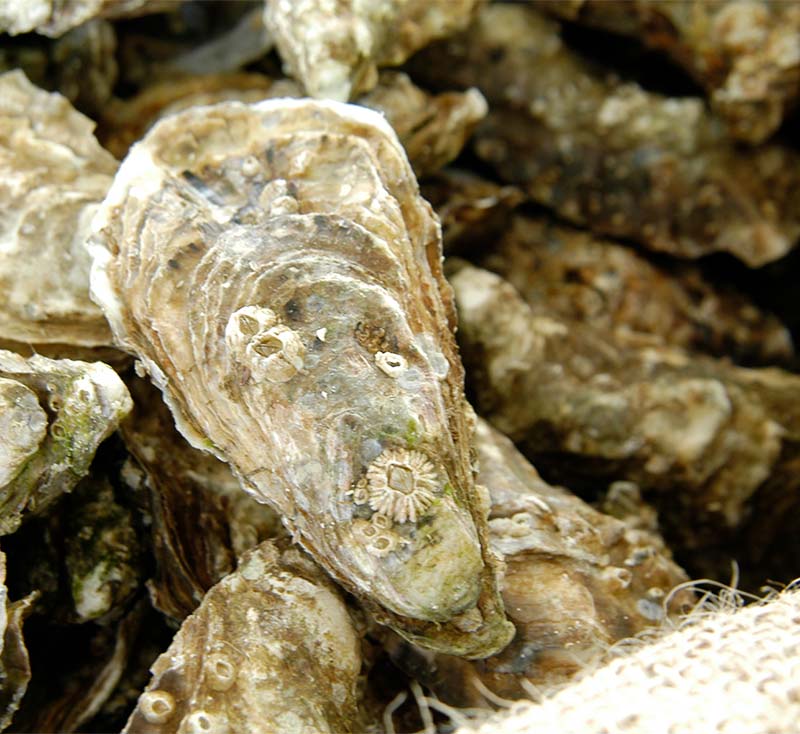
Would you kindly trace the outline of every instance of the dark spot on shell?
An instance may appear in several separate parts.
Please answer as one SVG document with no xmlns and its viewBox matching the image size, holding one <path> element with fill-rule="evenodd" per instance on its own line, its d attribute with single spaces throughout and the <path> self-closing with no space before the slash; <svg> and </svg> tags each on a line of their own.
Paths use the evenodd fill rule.
<svg viewBox="0 0 800 734">
<path fill-rule="evenodd" d="M 180 265 L 178 261 L 176 259 L 172 258 L 168 260 L 168 264 L 170 268 L 175 269 L 175 270 L 180 269 Z"/>
<path fill-rule="evenodd" d="M 270 146 L 265 149 L 265 153 L 267 161 L 270 164 L 274 163 L 275 153 L 274 147 Z"/>
<path fill-rule="evenodd" d="M 283 311 L 287 319 L 293 321 L 301 321 L 303 316 L 303 312 L 301 304 L 294 299 L 288 300 L 283 307 Z"/>
</svg>

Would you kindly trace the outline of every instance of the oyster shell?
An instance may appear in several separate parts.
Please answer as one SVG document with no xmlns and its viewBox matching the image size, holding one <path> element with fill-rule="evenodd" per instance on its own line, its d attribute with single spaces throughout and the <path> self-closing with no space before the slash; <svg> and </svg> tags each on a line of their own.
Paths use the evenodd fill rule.
<svg viewBox="0 0 800 734">
<path fill-rule="evenodd" d="M 228 466 L 205 452 L 192 448 L 175 429 L 173 420 L 158 391 L 143 380 L 133 380 L 129 384 L 135 404 L 134 412 L 121 425 L 121 433 L 128 449 L 135 458 L 123 467 L 122 478 L 133 487 L 144 492 L 152 520 L 150 526 L 156 570 L 148 585 L 153 607 L 180 621 L 195 609 L 208 589 L 235 569 L 237 557 L 263 540 L 280 535 L 282 530 L 279 518 L 269 506 L 259 503 L 243 492 Z"/>
<path fill-rule="evenodd" d="M 414 52 L 433 40 L 445 37 L 467 26 L 481 0 L 335 0 L 271 0 L 265 7 L 265 24 L 273 36 L 288 74 L 298 79 L 310 96 L 333 99 L 344 102 L 372 89 L 378 82 L 378 66 L 396 66 L 402 63 Z"/>
<path fill-rule="evenodd" d="M 71 490 L 88 471 L 97 447 L 115 428 L 132 406 L 127 390 L 114 371 L 103 363 L 86 363 L 68 360 L 52 360 L 37 356 L 27 359 L 0 349 L 0 400 L 12 400 L 0 414 L 10 431 L 0 436 L 0 473 L 5 479 L 0 485 L 0 535 L 11 533 L 18 527 L 24 514 L 41 512 L 60 495 Z"/>
<path fill-rule="evenodd" d="M 541 691 L 561 686 L 582 670 L 595 664 L 613 643 L 642 632 L 693 603 L 693 593 L 686 591 L 675 594 L 666 607 L 662 604 L 673 587 L 688 577 L 671 559 L 663 541 L 653 527 L 638 528 L 597 511 L 565 489 L 546 484 L 507 438 L 479 419 L 476 438 L 480 470 L 477 479 L 489 489 L 492 505 L 489 524 L 491 545 L 504 559 L 503 600 L 518 634 L 506 649 L 482 661 L 470 662 L 447 655 L 430 656 L 404 648 L 394 650 L 394 658 L 450 705 L 466 707 L 483 706 L 483 697 L 475 679 L 503 698 L 528 698 L 531 684 Z"/>
<path fill-rule="evenodd" d="M 484 656 L 505 645 L 512 631 L 504 617 L 494 581 L 494 558 L 485 546 L 485 505 L 475 486 L 470 460 L 472 414 L 463 398 L 463 374 L 452 333 L 456 321 L 448 287 L 441 274 L 440 232 L 393 131 L 377 113 L 354 106 L 305 100 L 273 100 L 252 106 L 230 103 L 187 111 L 161 121 L 128 156 L 92 226 L 92 294 L 105 310 L 120 346 L 136 354 L 162 391 L 180 430 L 193 444 L 230 463 L 247 491 L 276 507 L 296 538 L 335 579 L 358 597 L 378 619 L 424 645 L 468 656 Z M 467 633 L 458 626 L 465 612 L 482 621 Z"/>
<path fill-rule="evenodd" d="M 740 734 L 795 734 L 800 708 L 795 690 L 800 652 L 800 630 L 796 622 L 800 609 L 800 594 L 794 587 L 766 598 L 765 602 L 742 607 L 735 602 L 688 616 L 681 627 L 652 641 L 630 646 L 600 668 L 587 670 L 580 680 L 537 703 L 526 702 L 475 724 L 457 729 L 459 734 L 528 734 L 532 732 L 556 732 L 560 734 L 666 732 L 673 734 L 694 734 L 698 732 L 736 732 Z"/>
<path fill-rule="evenodd" d="M 0 31 L 14 35 L 31 31 L 51 37 L 57 37 L 91 19 L 97 17 L 117 18 L 156 12 L 174 8 L 174 0 L 83 0 L 79 2 L 55 0 L 0 0 Z"/>
<path fill-rule="evenodd" d="M 165 734 L 169 732 L 293 732 L 311 734 L 354 731 L 357 719 L 356 684 L 361 667 L 360 642 L 341 596 L 327 577 L 296 548 L 283 549 L 268 541 L 245 554 L 238 570 L 212 588 L 194 613 L 187 618 L 167 651 L 152 665 L 153 679 L 141 697 L 123 732 L 127 734 Z"/>
<path fill-rule="evenodd" d="M 678 548 L 712 547 L 741 529 L 748 517 L 757 491 L 770 476 L 783 477 L 796 452 L 800 379 L 773 369 L 747 370 L 666 347 L 653 346 L 636 349 L 619 345 L 611 334 L 526 304 L 511 286 L 492 273 L 464 265 L 451 279 L 459 306 L 461 347 L 480 412 L 519 444 L 539 466 L 572 486 L 601 478 L 634 480 L 659 508 L 661 518 Z M 792 482 L 786 486 L 787 497 L 793 495 Z"/>
<path fill-rule="evenodd" d="M 464 34 L 420 52 L 411 65 L 412 78 L 435 89 L 478 87 L 490 103 L 490 111 L 473 136 L 475 153 L 494 168 L 504 181 L 522 186 L 533 200 L 553 209 L 561 217 L 600 233 L 634 240 L 652 249 L 692 259 L 718 251 L 729 252 L 753 268 L 786 255 L 800 235 L 800 153 L 777 144 L 743 151 L 728 139 L 724 124 L 706 111 L 700 98 L 668 98 L 611 77 L 605 70 L 592 67 L 563 43 L 557 24 L 526 5 L 492 4 L 481 10 L 476 23 Z"/>
<path fill-rule="evenodd" d="M 85 478 L 76 488 L 62 512 L 63 527 L 65 535 L 63 554 L 64 574 L 68 580 L 72 598 L 74 621 L 81 623 L 100 618 L 123 607 L 140 587 L 141 552 L 131 511 L 117 500 L 109 478 L 96 472 L 93 476 Z"/>
<path fill-rule="evenodd" d="M 5 585 L 6 567 L 6 556 L 0 551 L 0 730 L 4 730 L 10 725 L 24 695 L 31 677 L 30 663 L 22 632 L 23 621 L 31 610 L 36 594 L 32 594 L 18 601 L 11 603 L 8 599 L 8 593 Z"/>
<path fill-rule="evenodd" d="M 541 307 L 558 316 L 611 332 L 618 343 L 635 347 L 667 345 L 731 358 L 750 364 L 789 363 L 794 353 L 789 331 L 773 316 L 762 311 L 743 295 L 733 289 L 715 285 L 696 267 L 685 263 L 651 262 L 635 250 L 544 218 L 518 215 L 512 218 L 510 225 L 491 252 L 477 259 L 479 264 L 508 280 L 534 309 Z"/>
<path fill-rule="evenodd" d="M 510 213 L 527 198 L 519 188 L 512 186 L 503 186 L 484 179 L 468 171 L 448 168 L 428 177 L 420 183 L 422 194 L 432 205 L 441 221 L 444 251 L 448 254 L 475 249 L 485 249 L 487 243 L 494 242 L 506 228 Z"/>
<path fill-rule="evenodd" d="M 615 3 L 604 0 L 579 0 L 567 3 L 538 0 L 537 6 L 547 12 L 584 24 L 636 37 L 648 46 L 666 52 L 706 88 L 713 108 L 726 120 L 731 135 L 746 142 L 761 143 L 777 130 L 787 113 L 795 106 L 800 95 L 800 6 L 792 2 L 772 2 L 768 0 L 725 0 L 718 2 L 703 0 L 627 0 Z"/>
<path fill-rule="evenodd" d="M 448 163 L 458 155 L 477 124 L 487 113 L 486 101 L 477 89 L 470 89 L 465 92 L 447 92 L 437 95 L 432 95 L 415 86 L 406 74 L 388 71 L 381 73 L 379 84 L 371 91 L 357 100 L 358 104 L 375 110 L 384 114 L 402 142 L 416 174 L 421 177 L 434 172 Z"/>
<path fill-rule="evenodd" d="M 29 83 L 21 70 L 0 74 L 0 258 L 0 338 L 25 343 L 41 344 L 54 343 L 91 347 L 111 344 L 111 333 L 100 309 L 90 300 L 88 290 L 89 258 L 84 246 L 91 217 L 110 186 L 118 162 L 101 148 L 92 134 L 94 123 L 73 109 L 61 95 L 42 91 Z"/>
<path fill-rule="evenodd" d="M 443 166 L 457 156 L 476 125 L 486 115 L 486 102 L 476 89 L 432 95 L 415 86 L 407 75 L 397 72 L 383 72 L 377 87 L 357 100 L 358 104 L 383 113 L 398 135 L 417 175 L 426 175 Z M 137 140 L 159 119 L 191 107 L 227 101 L 254 102 L 277 97 L 303 97 L 302 89 L 291 80 L 282 79 L 274 82 L 267 77 L 255 74 L 231 74 L 194 77 L 155 84 L 130 100 L 117 100 L 105 110 L 99 133 L 100 141 L 119 158 L 123 157 L 133 142 Z"/>
</svg>

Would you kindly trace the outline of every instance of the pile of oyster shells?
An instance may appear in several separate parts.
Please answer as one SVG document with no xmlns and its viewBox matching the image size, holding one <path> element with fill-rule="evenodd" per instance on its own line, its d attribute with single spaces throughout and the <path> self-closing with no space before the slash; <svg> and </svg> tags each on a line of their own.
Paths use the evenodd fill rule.
<svg viewBox="0 0 800 734">
<path fill-rule="evenodd" d="M 251 732 L 447 732 L 506 701 L 555 690 L 627 638 L 666 626 L 696 603 L 689 578 L 778 588 L 800 574 L 800 377 L 791 334 L 800 330 L 796 245 L 800 235 L 800 147 L 795 109 L 800 98 L 800 5 L 756 0 L 534 0 L 524 4 L 465 0 L 83 0 L 0 0 L 0 454 L 0 729 L 18 732 L 242 733 Z"/>
</svg>

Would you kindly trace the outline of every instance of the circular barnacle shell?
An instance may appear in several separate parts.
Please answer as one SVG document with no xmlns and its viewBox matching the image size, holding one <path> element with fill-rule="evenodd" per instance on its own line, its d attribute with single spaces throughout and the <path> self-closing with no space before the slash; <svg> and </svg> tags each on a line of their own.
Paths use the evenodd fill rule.
<svg viewBox="0 0 800 734">
<path fill-rule="evenodd" d="M 375 355 L 375 363 L 384 373 L 391 377 L 399 377 L 406 370 L 408 365 L 407 361 L 403 356 L 389 352 L 377 352 Z"/>
<path fill-rule="evenodd" d="M 161 690 L 155 689 L 143 693 L 140 698 L 138 705 L 143 717 L 148 723 L 155 724 L 162 724 L 167 722 L 171 718 L 175 711 L 175 700 L 171 693 Z"/>
<path fill-rule="evenodd" d="M 440 484 L 436 469 L 426 455 L 418 451 L 411 451 L 403 449 L 388 449 L 372 462 L 367 471 L 368 494 L 370 507 L 385 516 L 398 523 L 415 522 L 421 514 L 430 507 L 436 497 Z"/>
<path fill-rule="evenodd" d="M 463 396 L 463 374 L 453 334 L 455 319 L 450 288 L 441 274 L 441 239 L 438 223 L 424 199 L 396 135 L 380 115 L 359 107 L 331 102 L 279 99 L 248 105 L 229 103 L 187 110 L 160 121 L 129 153 L 95 219 L 89 245 L 93 258 L 92 295 L 102 306 L 119 345 L 135 354 L 164 394 L 181 432 L 195 445 L 230 463 L 250 493 L 276 507 L 297 539 L 335 579 L 363 602 L 377 619 L 419 643 L 458 655 L 485 656 L 506 643 L 513 631 L 505 619 L 496 586 L 494 559 L 486 544 L 487 531 L 470 460 L 473 420 Z M 355 529 L 368 504 L 401 524 L 403 541 L 389 554 L 371 553 Z M 415 474 L 408 493 L 402 492 L 406 464 L 397 463 L 388 475 L 372 462 L 403 451 Z M 468 636 L 448 620 L 477 606 L 486 624 Z"/>
<path fill-rule="evenodd" d="M 226 655 L 218 652 L 212 654 L 206 659 L 205 666 L 206 677 L 209 687 L 217 691 L 226 691 L 233 685 L 236 679 L 237 671 L 236 664 Z"/>
</svg>

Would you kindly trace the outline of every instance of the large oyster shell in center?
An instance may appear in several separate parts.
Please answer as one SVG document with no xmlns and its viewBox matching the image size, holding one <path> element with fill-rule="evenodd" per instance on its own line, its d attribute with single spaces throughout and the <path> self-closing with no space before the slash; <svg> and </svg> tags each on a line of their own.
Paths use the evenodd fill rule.
<svg viewBox="0 0 800 734">
<path fill-rule="evenodd" d="M 194 444 L 231 463 L 246 490 L 277 507 L 295 536 L 336 579 L 363 601 L 376 617 L 421 644 L 468 656 L 484 656 L 506 644 L 513 629 L 502 614 L 486 544 L 485 505 L 475 487 L 470 457 L 473 418 L 463 396 L 463 374 L 453 337 L 454 317 L 450 290 L 441 276 L 440 228 L 418 186 L 396 135 L 377 113 L 340 103 L 278 99 L 250 106 L 233 103 L 189 110 L 160 122 L 129 154 L 92 226 L 92 297 L 102 305 L 120 345 L 136 354 L 163 392 L 182 433 Z"/>
</svg>

